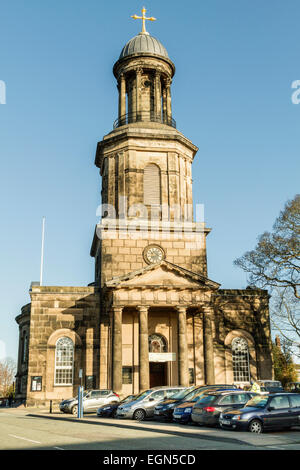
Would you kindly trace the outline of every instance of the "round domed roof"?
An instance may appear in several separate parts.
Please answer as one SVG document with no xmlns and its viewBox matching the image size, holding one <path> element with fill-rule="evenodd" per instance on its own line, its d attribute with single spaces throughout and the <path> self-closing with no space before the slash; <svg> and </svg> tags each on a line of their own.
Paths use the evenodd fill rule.
<svg viewBox="0 0 300 470">
<path fill-rule="evenodd" d="M 168 59 L 168 55 L 167 51 L 160 41 L 147 33 L 139 33 L 139 34 L 127 42 L 127 44 L 123 48 L 120 55 L 119 59 L 135 54 L 142 53 L 148 53 L 162 56 Z"/>
</svg>

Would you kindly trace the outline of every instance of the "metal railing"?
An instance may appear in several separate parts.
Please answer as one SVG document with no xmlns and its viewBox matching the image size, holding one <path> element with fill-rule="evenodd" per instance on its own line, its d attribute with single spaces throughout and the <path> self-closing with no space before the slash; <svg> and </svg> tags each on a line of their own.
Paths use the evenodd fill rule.
<svg viewBox="0 0 300 470">
<path fill-rule="evenodd" d="M 119 117 L 119 118 L 114 121 L 113 127 L 114 129 L 127 124 L 138 122 L 155 122 L 160 123 L 171 126 L 171 127 L 176 128 L 176 121 L 172 117 L 164 116 L 159 116 L 152 112 L 143 111 L 138 113 L 128 113 Z"/>
</svg>

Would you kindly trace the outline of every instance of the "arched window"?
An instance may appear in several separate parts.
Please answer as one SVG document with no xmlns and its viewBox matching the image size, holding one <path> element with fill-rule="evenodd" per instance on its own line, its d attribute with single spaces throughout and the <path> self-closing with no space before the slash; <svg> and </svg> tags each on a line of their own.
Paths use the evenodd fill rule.
<svg viewBox="0 0 300 470">
<path fill-rule="evenodd" d="M 58 340 L 56 344 L 55 365 L 55 385 L 72 385 L 73 381 L 73 373 L 74 351 L 74 347 L 73 342 L 69 337 L 63 337 Z"/>
<path fill-rule="evenodd" d="M 161 185 L 160 170 L 158 166 L 154 164 L 150 164 L 145 167 L 144 172 L 143 186 L 144 188 L 144 205 L 161 205 Z"/>
<path fill-rule="evenodd" d="M 245 382 L 251 381 L 250 380 L 249 355 L 248 343 L 245 339 L 240 337 L 237 337 L 233 339 L 231 346 L 232 350 L 232 354 L 233 372 L 234 381 Z"/>
<path fill-rule="evenodd" d="M 29 334 L 25 333 L 23 339 L 22 359 L 22 363 L 23 363 L 27 362 L 28 358 L 28 335 Z"/>
<path fill-rule="evenodd" d="M 149 337 L 149 352 L 152 353 L 160 353 L 167 352 L 167 345 L 166 341 L 164 337 L 158 334 L 154 334 L 150 336 Z"/>
</svg>

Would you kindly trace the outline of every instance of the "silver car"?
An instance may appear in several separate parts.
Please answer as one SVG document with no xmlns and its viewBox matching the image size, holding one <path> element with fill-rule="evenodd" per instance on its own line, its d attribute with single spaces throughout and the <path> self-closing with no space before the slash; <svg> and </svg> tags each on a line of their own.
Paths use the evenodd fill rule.
<svg viewBox="0 0 300 470">
<path fill-rule="evenodd" d="M 154 417 L 154 412 L 155 406 L 162 400 L 170 398 L 172 395 L 185 388 L 181 386 L 167 386 L 163 387 L 155 387 L 142 392 L 132 401 L 119 406 L 117 410 L 117 418 L 129 418 L 141 421 L 148 417 Z"/>
<path fill-rule="evenodd" d="M 83 412 L 92 412 L 96 411 L 102 405 L 119 402 L 121 397 L 115 393 L 111 390 L 91 390 L 89 391 L 85 391 L 83 395 Z M 59 406 L 61 411 L 65 413 L 72 413 L 73 415 L 77 415 L 78 407 L 78 397 L 69 399 L 61 402 Z"/>
</svg>

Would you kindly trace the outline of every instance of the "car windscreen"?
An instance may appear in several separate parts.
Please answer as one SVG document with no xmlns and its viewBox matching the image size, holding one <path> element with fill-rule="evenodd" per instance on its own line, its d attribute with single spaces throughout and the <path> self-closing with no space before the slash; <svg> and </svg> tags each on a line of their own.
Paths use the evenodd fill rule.
<svg viewBox="0 0 300 470">
<path fill-rule="evenodd" d="M 83 398 L 87 397 L 85 396 L 90 392 L 86 391 L 84 392 L 83 393 Z M 74 399 L 74 400 L 78 400 L 78 394 Z"/>
<path fill-rule="evenodd" d="M 268 396 L 255 396 L 248 401 L 245 406 L 248 407 L 255 407 L 264 408 L 267 403 L 269 397 Z"/>
<path fill-rule="evenodd" d="M 184 397 L 186 401 L 192 401 L 192 400 L 195 396 L 200 394 L 203 390 L 202 390 L 198 388 L 195 389 L 190 392 Z"/>
<path fill-rule="evenodd" d="M 271 387 L 274 388 L 282 388 L 282 386 L 281 382 L 277 381 L 258 381 L 259 385 L 262 386 L 269 388 Z"/>
<path fill-rule="evenodd" d="M 216 395 L 205 395 L 201 397 L 197 400 L 197 405 L 206 405 L 211 403 L 216 399 Z"/>
<path fill-rule="evenodd" d="M 174 394 L 169 397 L 172 399 L 180 399 L 184 398 L 190 394 L 191 392 L 191 388 L 187 389 L 185 389 L 181 390 Z"/>
<path fill-rule="evenodd" d="M 125 403 L 131 401 L 135 398 L 134 395 L 130 395 L 126 397 L 121 401 L 121 403 Z"/>
<path fill-rule="evenodd" d="M 143 392 L 142 392 L 138 395 L 136 396 L 134 400 L 139 400 L 144 398 L 150 394 L 153 390 L 149 389 L 150 390 L 147 390 Z"/>
</svg>

